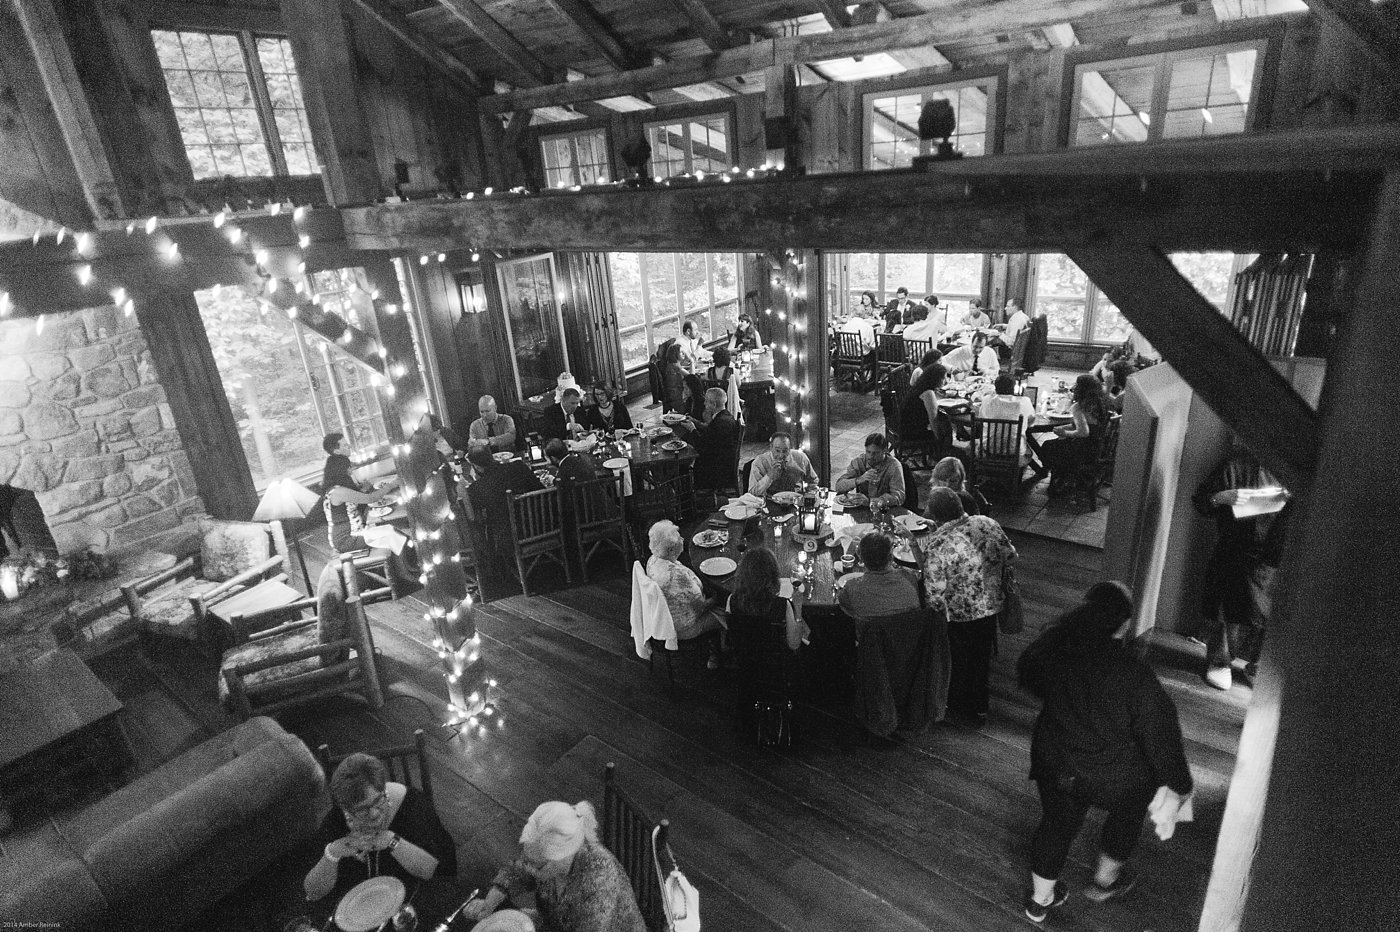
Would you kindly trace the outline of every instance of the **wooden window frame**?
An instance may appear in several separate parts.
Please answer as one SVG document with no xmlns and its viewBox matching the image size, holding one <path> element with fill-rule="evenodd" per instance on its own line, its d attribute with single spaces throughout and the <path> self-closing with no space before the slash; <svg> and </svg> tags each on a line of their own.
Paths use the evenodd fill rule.
<svg viewBox="0 0 1400 932">
<path fill-rule="evenodd" d="M 873 144 L 873 109 L 875 99 L 918 93 L 922 96 L 928 93 L 969 86 L 988 85 L 988 110 L 985 133 L 984 155 L 1000 154 L 1003 148 L 1007 76 L 1007 69 L 995 67 L 947 72 L 911 72 L 891 77 L 860 82 L 855 85 L 861 105 L 860 140 L 861 166 L 863 170 L 892 170 L 871 168 L 871 148 Z M 927 154 L 930 150 L 929 143 L 920 140 L 920 153 Z"/>
<path fill-rule="evenodd" d="M 546 157 L 548 143 L 568 139 L 573 160 L 569 168 L 571 176 L 570 185 L 580 185 L 585 183 L 579 175 L 578 142 L 582 136 L 600 136 L 602 143 L 605 160 L 602 164 L 604 177 L 610 181 L 616 177 L 612 160 L 612 149 L 609 128 L 605 125 L 583 127 L 564 132 L 542 133 L 537 139 L 540 155 L 544 188 L 560 187 L 549 183 L 550 171 L 561 171 L 561 168 L 551 168 Z"/>
<path fill-rule="evenodd" d="M 662 116 L 642 122 L 643 137 L 650 141 L 653 128 L 679 124 L 682 128 L 686 146 L 684 157 L 684 168 L 679 174 L 694 173 L 693 161 L 694 157 L 693 144 L 690 134 L 690 124 L 720 119 L 724 120 L 727 143 L 727 161 L 726 168 L 739 165 L 739 159 L 736 144 L 736 122 L 732 108 L 706 110 L 701 112 Z M 676 176 L 671 174 L 663 175 L 656 173 L 655 151 L 651 163 L 653 177 L 664 179 Z"/>
</svg>

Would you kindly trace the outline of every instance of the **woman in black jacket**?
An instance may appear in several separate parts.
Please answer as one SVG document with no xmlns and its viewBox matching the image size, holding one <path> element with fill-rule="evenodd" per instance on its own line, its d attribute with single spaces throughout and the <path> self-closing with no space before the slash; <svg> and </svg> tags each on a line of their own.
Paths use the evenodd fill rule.
<svg viewBox="0 0 1400 932">
<path fill-rule="evenodd" d="M 1135 872 L 1124 865 L 1136 844 L 1148 806 L 1162 785 L 1182 798 L 1193 790 L 1175 707 L 1148 665 L 1127 650 L 1115 636 L 1132 616 L 1133 604 L 1127 588 L 1116 581 L 1093 585 L 1082 604 L 1062 616 L 1027 648 L 1017 663 L 1020 685 L 1044 701 L 1032 737 L 1030 777 L 1038 784 L 1044 814 L 1032 840 L 1032 891 L 1025 903 L 1027 917 L 1039 923 L 1067 898 L 1067 888 L 1058 879 L 1073 841 L 1091 807 L 1107 810 L 1095 880 L 1084 893 L 1096 903 L 1126 893 L 1135 883 Z"/>
</svg>

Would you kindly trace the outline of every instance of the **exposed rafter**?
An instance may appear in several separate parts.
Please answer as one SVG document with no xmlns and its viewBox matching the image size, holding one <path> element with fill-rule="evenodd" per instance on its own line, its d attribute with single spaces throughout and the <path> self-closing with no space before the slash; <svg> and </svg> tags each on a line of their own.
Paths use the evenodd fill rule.
<svg viewBox="0 0 1400 932">
<path fill-rule="evenodd" d="M 493 112 L 576 103 L 608 97 L 643 94 L 656 90 L 741 76 L 779 64 L 799 64 L 931 46 L 939 42 L 962 41 L 1014 29 L 1039 28 L 1101 12 L 1101 0 L 1065 0 L 1049 6 L 1037 0 L 1005 0 L 994 5 L 972 7 L 955 16 L 940 12 L 851 27 L 824 34 L 771 38 L 722 51 L 613 75 L 599 76 L 582 81 L 530 89 L 481 101 L 483 110 Z M 1123 12 L 1160 6 L 1160 0 L 1119 0 L 1118 9 Z"/>
<path fill-rule="evenodd" d="M 934 67 L 944 67 L 951 66 L 952 62 L 931 44 L 923 47 L 884 50 L 886 54 L 905 68 L 911 70 Z M 851 25 L 860 25 L 895 20 L 896 16 L 881 2 L 867 2 L 860 4 L 851 20 Z"/>
<path fill-rule="evenodd" d="M 844 4 L 838 0 L 815 0 L 817 7 L 830 26 L 834 29 L 846 28 L 852 25 L 852 19 Z"/>
<path fill-rule="evenodd" d="M 683 13 L 698 35 L 711 49 L 716 51 L 732 48 L 739 44 L 729 33 L 705 5 L 703 0 L 669 0 L 679 11 Z"/>
<path fill-rule="evenodd" d="M 546 4 L 573 25 L 603 57 L 616 69 L 623 70 L 636 66 L 644 61 L 635 50 L 629 47 L 626 43 L 587 0 L 545 0 Z"/>
<path fill-rule="evenodd" d="M 465 90 L 474 95 L 484 92 L 485 85 L 480 76 L 456 56 L 446 51 L 429 39 L 400 12 L 384 0 L 352 0 L 355 4 L 383 28 L 392 34 L 407 47 Z"/>
<path fill-rule="evenodd" d="M 441 6 L 448 11 L 519 73 L 525 80 L 521 82 L 529 87 L 552 84 L 564 79 L 563 73 L 546 65 L 484 10 L 476 0 L 438 0 Z"/>
<path fill-rule="evenodd" d="M 1308 6 L 1321 17 L 1338 25 L 1357 40 L 1360 47 L 1378 64 L 1387 70 L 1392 77 L 1400 76 L 1400 10 L 1394 3 L 1382 4 L 1373 3 L 1368 0 L 1308 0 Z"/>
</svg>

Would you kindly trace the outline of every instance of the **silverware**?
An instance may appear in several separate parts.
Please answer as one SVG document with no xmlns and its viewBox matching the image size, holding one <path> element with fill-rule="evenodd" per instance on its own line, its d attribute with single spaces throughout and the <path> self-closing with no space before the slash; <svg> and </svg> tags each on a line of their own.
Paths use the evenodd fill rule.
<svg viewBox="0 0 1400 932">
<path fill-rule="evenodd" d="M 446 932 L 451 924 L 463 910 L 468 905 L 477 898 L 480 892 L 479 888 L 473 890 L 466 900 L 465 900 L 440 924 L 436 928 L 433 932 Z"/>
</svg>

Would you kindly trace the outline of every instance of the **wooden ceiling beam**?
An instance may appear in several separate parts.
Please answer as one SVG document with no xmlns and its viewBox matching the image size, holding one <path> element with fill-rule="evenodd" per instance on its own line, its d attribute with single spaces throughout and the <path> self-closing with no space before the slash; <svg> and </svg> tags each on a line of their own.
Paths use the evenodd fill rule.
<svg viewBox="0 0 1400 932">
<path fill-rule="evenodd" d="M 522 83 L 529 87 L 554 84 L 564 80 L 565 76 L 562 70 L 550 68 L 500 24 L 475 0 L 438 0 L 439 4 L 526 79 Z M 577 98 L 566 103 L 578 103 L 590 98 Z"/>
<path fill-rule="evenodd" d="M 1366 0 L 1308 0 L 1308 7 L 1322 18 L 1338 26 L 1357 40 L 1358 46 L 1393 78 L 1400 77 L 1400 8 L 1393 3 L 1376 4 Z"/>
<path fill-rule="evenodd" d="M 715 51 L 733 48 L 740 44 L 736 41 L 707 7 L 702 0 L 670 0 L 673 4 L 685 17 L 702 41 Z"/>
<path fill-rule="evenodd" d="M 352 0 L 363 12 L 417 55 L 430 64 L 460 88 L 474 97 L 483 93 L 488 89 L 481 76 L 454 55 L 430 39 L 403 14 L 384 0 Z"/>
<path fill-rule="evenodd" d="M 615 68 L 621 71 L 637 66 L 643 62 L 636 50 L 630 48 L 588 0 L 545 0 L 546 4 L 578 30 L 595 50 Z"/>
<path fill-rule="evenodd" d="M 1185 279 L 1162 250 L 1145 244 L 1125 242 L 1111 237 L 1066 249 L 1070 257 L 1158 351 L 1272 473 L 1296 494 L 1303 494 L 1312 484 L 1318 447 L 1318 415 L 1244 335 Z"/>
<path fill-rule="evenodd" d="M 845 5 L 841 0 L 815 0 L 818 10 L 833 29 L 847 28 L 852 25 L 852 18 Z"/>
<path fill-rule="evenodd" d="M 577 103 L 609 97 L 645 94 L 655 90 L 691 85 L 749 74 L 779 64 L 802 64 L 931 46 L 939 42 L 957 42 L 1015 29 L 1038 28 L 1102 12 L 1102 0 L 1064 0 L 1049 6 L 1037 0 L 1007 0 L 990 6 L 978 0 L 964 0 L 939 12 L 852 27 L 821 34 L 770 38 L 716 52 L 625 72 L 483 98 L 481 104 L 486 113 Z M 1161 6 L 1161 0 L 1120 0 L 1116 9 L 1123 12 Z M 457 3 L 465 0 L 440 0 Z"/>
<path fill-rule="evenodd" d="M 886 54 L 908 70 L 951 66 L 952 62 L 932 45 L 922 47 L 885 50 Z M 897 18 L 882 2 L 867 2 L 860 4 L 852 18 L 852 25 L 862 25 L 879 22 L 887 22 Z"/>
<path fill-rule="evenodd" d="M 467 242 L 499 248 L 668 251 L 761 250 L 775 243 L 807 248 L 876 250 L 1061 252 L 1092 245 L 1104 238 L 1168 250 L 1313 251 L 1324 246 L 1344 252 L 1354 247 L 1361 232 L 1355 219 L 1368 211 L 1378 172 L 1400 158 L 1400 126 L 1214 140 L 1169 141 L 1130 146 L 978 158 L 943 164 L 932 172 L 894 171 L 820 175 L 724 184 L 678 185 L 647 191 L 621 189 L 358 208 L 343 212 L 348 241 L 353 248 L 434 252 Z M 920 218 L 916 223 L 891 222 L 897 217 Z"/>
</svg>

